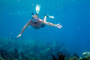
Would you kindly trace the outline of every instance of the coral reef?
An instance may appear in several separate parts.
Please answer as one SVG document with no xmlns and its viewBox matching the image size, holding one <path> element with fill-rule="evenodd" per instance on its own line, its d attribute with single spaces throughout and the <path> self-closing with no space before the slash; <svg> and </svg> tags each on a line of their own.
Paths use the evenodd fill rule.
<svg viewBox="0 0 90 60">
<path fill-rule="evenodd" d="M 65 48 L 64 49 L 64 44 L 60 44 L 60 42 L 56 42 L 56 41 L 47 43 L 39 41 L 41 42 L 36 41 L 38 40 L 28 40 L 30 41 L 26 40 L 22 41 L 22 39 L 18 39 L 9 37 L 7 38 L 0 38 L 0 60 L 90 60 L 90 52 L 84 52 L 82 55 L 85 57 L 80 57 L 75 53 L 74 52 L 73 56 L 69 54 L 68 50 Z M 60 53 L 57 53 L 58 52 Z"/>
<path fill-rule="evenodd" d="M 64 55 L 60 52 L 61 53 L 57 53 L 58 57 L 59 58 L 55 58 L 54 54 L 53 56 L 52 54 L 53 60 L 65 60 L 65 55 Z"/>
<path fill-rule="evenodd" d="M 0 53 L 0 60 L 4 59 L 5 60 L 30 60 L 29 56 L 23 55 L 26 53 L 21 52 L 20 54 L 16 48 L 12 51 L 10 52 L 4 51 L 6 50 L 1 50 Z"/>
<path fill-rule="evenodd" d="M 74 52 L 73 57 L 69 56 L 67 57 L 69 58 L 64 57 L 66 56 L 64 55 L 60 52 L 59 54 L 58 52 L 58 58 L 57 58 L 53 55 L 52 54 L 52 59 L 55 60 L 90 60 L 90 52 L 84 52 L 82 55 L 86 56 L 84 57 L 80 57 L 75 53 Z"/>
<path fill-rule="evenodd" d="M 82 55 L 84 55 L 85 58 L 90 58 L 90 52 L 83 52 Z"/>
<path fill-rule="evenodd" d="M 38 42 L 37 40 L 25 40 L 8 37 L 6 38 L 0 38 L 0 44 L 1 42 L 0 49 L 0 55 L 1 59 L 14 60 L 14 59 L 21 60 L 52 60 L 52 56 L 51 55 L 53 52 L 60 51 L 60 50 L 63 46 L 62 47 L 62 42 L 61 44 L 57 44 L 57 42 L 56 41 L 52 42 L 41 42 L 43 41 Z"/>
<path fill-rule="evenodd" d="M 82 60 L 90 60 L 90 52 L 84 52 L 81 54 L 85 56 L 84 57 Z"/>
</svg>

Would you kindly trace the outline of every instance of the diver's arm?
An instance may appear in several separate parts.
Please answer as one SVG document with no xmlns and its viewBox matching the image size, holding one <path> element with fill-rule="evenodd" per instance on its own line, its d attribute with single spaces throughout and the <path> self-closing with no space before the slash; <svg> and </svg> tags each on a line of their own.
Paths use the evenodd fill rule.
<svg viewBox="0 0 90 60">
<path fill-rule="evenodd" d="M 21 31 L 21 32 L 17 37 L 17 38 L 21 36 L 25 29 L 31 24 L 31 19 L 23 28 Z"/>
<path fill-rule="evenodd" d="M 62 25 L 58 24 L 55 25 L 55 24 L 48 22 L 42 21 L 41 19 L 41 22 L 47 25 L 59 28 L 62 28 Z"/>
</svg>

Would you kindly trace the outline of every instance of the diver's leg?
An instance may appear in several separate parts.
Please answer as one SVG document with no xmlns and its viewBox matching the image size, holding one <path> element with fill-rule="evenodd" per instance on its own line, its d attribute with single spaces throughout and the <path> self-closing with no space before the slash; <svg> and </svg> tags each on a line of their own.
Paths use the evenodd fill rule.
<svg viewBox="0 0 90 60">
<path fill-rule="evenodd" d="M 47 20 L 46 21 L 47 16 L 46 15 L 44 18 L 45 23 Z"/>
<path fill-rule="evenodd" d="M 45 23 L 47 20 L 46 18 L 49 17 L 49 18 L 53 18 L 54 20 L 54 16 L 50 16 L 46 14 L 44 18 Z"/>
</svg>

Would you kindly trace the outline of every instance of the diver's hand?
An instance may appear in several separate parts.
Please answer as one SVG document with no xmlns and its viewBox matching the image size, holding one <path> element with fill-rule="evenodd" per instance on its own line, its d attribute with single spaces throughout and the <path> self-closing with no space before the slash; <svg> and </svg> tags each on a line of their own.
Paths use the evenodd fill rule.
<svg viewBox="0 0 90 60">
<path fill-rule="evenodd" d="M 20 37 L 21 35 L 20 33 L 16 38 Z"/>
<path fill-rule="evenodd" d="M 62 25 L 58 24 L 57 25 L 56 24 L 57 28 L 62 28 Z"/>
</svg>

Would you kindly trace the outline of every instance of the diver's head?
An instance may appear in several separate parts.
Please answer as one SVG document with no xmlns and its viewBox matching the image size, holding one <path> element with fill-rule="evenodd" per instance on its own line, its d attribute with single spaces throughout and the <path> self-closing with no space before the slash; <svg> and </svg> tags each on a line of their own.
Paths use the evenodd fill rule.
<svg viewBox="0 0 90 60">
<path fill-rule="evenodd" d="M 36 14 L 31 18 L 39 18 L 37 14 Z"/>
<path fill-rule="evenodd" d="M 39 18 L 37 14 L 35 14 L 32 18 L 32 22 L 38 22 L 39 20 Z"/>
</svg>

